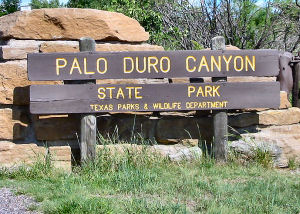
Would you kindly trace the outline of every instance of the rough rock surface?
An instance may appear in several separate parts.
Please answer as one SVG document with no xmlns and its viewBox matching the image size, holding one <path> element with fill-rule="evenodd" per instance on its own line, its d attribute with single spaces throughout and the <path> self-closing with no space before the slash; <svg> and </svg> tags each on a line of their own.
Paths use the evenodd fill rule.
<svg viewBox="0 0 300 214">
<path fill-rule="evenodd" d="M 38 53 L 39 51 L 39 44 L 41 43 L 34 40 L 21 40 L 21 42 L 17 40 L 12 40 L 7 43 L 9 44 L 0 47 L 0 58 L 6 60 L 11 60 L 26 59 L 28 53 Z"/>
<path fill-rule="evenodd" d="M 0 104 L 6 104 L 25 105 L 29 105 L 29 85 L 34 84 L 61 84 L 61 81 L 45 81 L 29 82 L 27 74 L 27 60 L 18 60 L 16 61 L 8 61 L 0 64 Z"/>
<path fill-rule="evenodd" d="M 238 114 L 232 115 L 229 118 L 229 124 L 231 127 L 235 127 L 239 128 L 246 127 L 253 125 L 283 125 L 296 124 L 300 122 L 300 109 L 295 107 L 290 108 L 278 110 L 270 110 L 258 112 L 246 112 Z"/>
<path fill-rule="evenodd" d="M 68 146 L 54 146 L 49 148 L 48 152 L 49 151 L 51 162 L 55 168 L 63 169 L 65 171 L 71 171 L 71 159 L 72 155 L 71 152 L 71 148 Z"/>
<path fill-rule="evenodd" d="M 96 40 L 124 41 L 133 42 L 141 42 L 149 40 L 149 35 L 137 21 L 119 13 L 90 9 L 57 8 L 55 9 L 41 9 L 29 11 L 21 11 L 1 17 L 0 20 L 0 36 L 4 38 L 31 39 L 42 40 L 74 40 L 79 39 L 82 37 L 90 37 Z"/>
<path fill-rule="evenodd" d="M 39 50 L 40 52 L 44 53 L 61 52 L 79 52 L 79 42 L 77 41 L 46 41 L 42 43 L 41 44 Z"/>
<path fill-rule="evenodd" d="M 22 164 L 31 164 L 37 161 L 44 161 L 44 160 L 46 153 L 46 148 L 44 147 L 40 147 L 35 144 L 17 144 L 7 141 L 0 141 L 0 162 L 2 167 L 10 167 Z"/>
<path fill-rule="evenodd" d="M 0 109 L 0 140 L 22 140 L 24 141 L 28 134 L 29 130 L 28 131 L 29 119 L 29 114 L 28 109 L 24 108 L 14 107 L 12 108 L 4 108 Z"/>
<path fill-rule="evenodd" d="M 165 158 L 169 158 L 172 161 L 178 161 L 187 160 L 189 161 L 201 158 L 202 154 L 202 152 L 200 148 L 196 146 L 192 147 L 190 147 L 178 144 L 176 145 L 159 145 L 149 146 L 145 145 L 127 144 L 117 144 L 113 145 L 99 145 L 97 146 L 97 150 L 98 152 L 104 149 L 108 151 L 113 154 L 121 154 L 127 151 L 136 152 L 140 154 L 149 154 L 148 152 L 152 153 L 153 154 L 158 154 Z"/>
<path fill-rule="evenodd" d="M 280 166 L 281 160 L 280 160 L 282 152 L 282 149 L 277 145 L 276 144 L 263 142 L 248 137 L 243 139 L 242 139 L 229 143 L 229 148 L 233 149 L 236 152 L 244 155 L 247 157 L 253 157 L 256 155 L 256 151 L 260 150 L 260 151 L 264 152 L 268 152 L 271 156 L 274 162 L 275 166 Z"/>
<path fill-rule="evenodd" d="M 255 133 L 250 133 L 242 134 L 242 138 L 250 138 L 254 142 L 260 142 L 265 144 L 273 145 L 281 149 L 281 153 L 276 160 L 276 165 L 280 167 L 287 167 L 289 160 L 295 160 L 300 162 L 300 134 L 299 132 L 300 128 L 300 124 L 294 124 L 292 125 L 274 126 L 259 128 L 259 132 Z"/>
</svg>

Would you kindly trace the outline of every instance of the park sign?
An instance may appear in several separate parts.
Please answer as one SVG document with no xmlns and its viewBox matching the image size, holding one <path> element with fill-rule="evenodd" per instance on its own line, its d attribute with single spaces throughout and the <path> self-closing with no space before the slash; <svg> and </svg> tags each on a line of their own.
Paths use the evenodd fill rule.
<svg viewBox="0 0 300 214">
<path fill-rule="evenodd" d="M 278 82 L 251 82 L 243 83 L 211 82 L 213 83 L 155 84 L 80 84 L 58 85 L 31 85 L 30 90 L 30 112 L 36 114 L 85 113 L 143 111 L 162 111 L 236 109 L 251 108 L 279 108 L 280 99 L 279 95 L 280 87 Z M 29 80 L 35 81 L 56 80 L 79 80 L 112 79 L 165 78 L 188 77 L 192 78 L 201 77 L 253 76 L 279 76 L 279 52 L 275 50 L 251 50 L 217 51 L 204 50 L 206 51 L 154 51 L 132 52 L 88 52 L 72 53 L 28 54 L 28 72 Z"/>
<path fill-rule="evenodd" d="M 217 51 L 206 50 L 202 51 L 151 51 L 129 52 L 91 52 L 69 53 L 50 53 L 28 54 L 28 72 L 29 80 L 33 81 L 50 80 L 72 80 L 95 79 L 125 79 L 148 78 L 202 77 L 216 77 L 239 76 L 277 76 L 279 73 L 279 52 L 275 50 L 237 50 Z"/>
</svg>

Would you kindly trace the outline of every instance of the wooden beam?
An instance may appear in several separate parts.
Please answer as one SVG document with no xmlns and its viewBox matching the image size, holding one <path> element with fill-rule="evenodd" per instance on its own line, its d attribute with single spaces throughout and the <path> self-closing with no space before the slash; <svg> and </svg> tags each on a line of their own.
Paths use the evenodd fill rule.
<svg viewBox="0 0 300 214">
<path fill-rule="evenodd" d="M 227 111 L 225 110 L 220 110 L 216 111 L 213 111 L 214 134 L 213 145 L 213 154 L 214 158 L 218 161 L 225 161 L 227 160 L 227 156 L 228 150 L 227 152 L 228 132 L 228 120 Z M 213 37 L 211 46 L 212 50 L 225 50 L 225 38 L 220 36 L 214 38 Z M 227 82 L 227 77 L 213 77 L 212 80 L 214 82 Z"/>
<path fill-rule="evenodd" d="M 81 128 L 80 141 L 81 159 L 81 163 L 85 163 L 87 161 L 92 161 L 95 159 L 96 153 L 96 143 L 97 123 L 96 116 L 92 114 L 82 114 L 81 117 Z M 81 38 L 79 42 L 80 53 L 81 52 L 88 52 L 95 51 L 95 40 L 91 38 Z M 78 81 L 79 84 L 95 84 L 97 80 L 81 80 L 83 81 Z"/>
<path fill-rule="evenodd" d="M 293 67 L 293 81 L 292 98 L 292 106 L 294 107 L 298 107 L 299 95 L 299 82 L 300 78 L 299 80 L 300 70 L 300 62 L 296 62 Z M 300 53 L 297 55 L 300 56 Z"/>
</svg>

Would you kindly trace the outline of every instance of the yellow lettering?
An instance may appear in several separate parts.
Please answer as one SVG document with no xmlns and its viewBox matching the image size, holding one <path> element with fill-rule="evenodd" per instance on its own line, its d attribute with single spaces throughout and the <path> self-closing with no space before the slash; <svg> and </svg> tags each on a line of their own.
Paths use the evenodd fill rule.
<svg viewBox="0 0 300 214">
<path fill-rule="evenodd" d="M 191 97 L 191 94 L 195 92 L 196 88 L 197 87 L 192 86 L 188 86 L 188 97 Z"/>
<path fill-rule="evenodd" d="M 151 66 L 156 72 L 157 74 L 159 72 L 157 68 L 156 67 L 157 63 L 158 65 L 158 58 L 154 56 L 150 56 L 149 58 L 148 56 L 148 72 L 151 73 Z M 154 62 L 151 62 L 151 60 L 154 60 Z"/>
<path fill-rule="evenodd" d="M 72 74 L 74 69 L 77 69 L 81 75 L 82 73 L 82 72 L 77 58 L 75 57 L 73 61 L 72 68 L 71 66 L 70 74 Z"/>
<path fill-rule="evenodd" d="M 98 90 L 98 98 L 101 99 L 105 99 L 106 95 L 105 92 L 105 88 L 103 87 L 99 87 Z"/>
<path fill-rule="evenodd" d="M 244 62 L 242 57 L 240 56 L 236 56 L 234 59 L 234 69 L 239 72 L 243 70 L 244 66 Z M 240 68 L 238 68 L 238 64 L 237 60 L 240 59 Z"/>
<path fill-rule="evenodd" d="M 132 99 L 132 90 L 135 88 L 133 87 L 126 87 L 126 88 L 128 91 L 128 95 L 129 99 Z"/>
<path fill-rule="evenodd" d="M 221 56 L 218 56 L 218 63 L 213 55 L 212 57 L 211 55 L 211 71 L 214 71 L 214 67 L 215 65 L 217 69 L 220 73 L 221 69 Z"/>
<path fill-rule="evenodd" d="M 205 66 L 208 73 L 210 71 L 209 68 L 206 57 L 204 56 L 203 55 L 199 66 L 198 71 L 199 73 L 201 71 L 203 66 Z"/>
<path fill-rule="evenodd" d="M 246 71 L 250 70 L 248 69 L 248 65 L 250 65 L 251 69 L 254 71 L 255 71 L 256 61 L 256 60 L 255 56 L 252 56 L 252 63 L 250 60 L 249 56 L 246 56 L 245 60 L 246 62 L 245 61 L 246 67 Z"/>
<path fill-rule="evenodd" d="M 168 57 L 162 57 L 160 60 L 160 68 L 163 73 L 168 73 L 170 70 L 170 58 Z M 165 70 L 163 67 L 163 63 L 164 65 L 163 61 L 166 60 L 166 63 L 167 67 Z"/>
<path fill-rule="evenodd" d="M 131 73 L 134 69 L 134 62 L 132 58 L 133 57 L 124 57 L 123 61 L 124 65 L 123 64 L 124 68 L 124 73 Z M 131 62 L 131 69 L 129 70 L 127 70 L 127 61 Z"/>
<path fill-rule="evenodd" d="M 113 98 L 112 94 L 112 90 L 116 89 L 114 88 L 116 87 L 107 87 L 105 88 L 109 90 L 109 95 L 110 97 L 108 98 L 112 99 Z"/>
<path fill-rule="evenodd" d="M 198 89 L 196 97 L 199 97 L 200 93 L 203 98 L 204 96 L 204 95 L 202 87 L 200 86 Z"/>
<path fill-rule="evenodd" d="M 107 62 L 106 58 L 98 58 L 96 64 L 97 62 L 97 72 L 101 74 L 105 74 L 107 71 Z M 103 61 L 104 63 L 104 70 L 101 70 L 100 65 L 100 61 Z"/>
<path fill-rule="evenodd" d="M 88 74 L 86 75 L 90 74 L 94 74 L 96 73 L 92 71 L 88 72 L 87 69 L 87 60 L 85 56 L 84 61 L 84 74 Z"/>
<path fill-rule="evenodd" d="M 56 61 L 56 74 L 59 75 L 60 75 L 60 68 L 64 68 L 67 64 L 67 60 L 64 58 L 57 58 Z M 64 64 L 60 64 L 61 60 L 63 63 Z"/>
<path fill-rule="evenodd" d="M 186 59 L 186 70 L 189 72 L 194 72 L 196 70 L 196 66 L 193 66 L 193 68 L 189 67 L 189 61 L 190 59 L 194 61 L 195 62 L 196 62 L 196 58 L 193 56 L 188 56 Z"/>
<path fill-rule="evenodd" d="M 137 99 L 141 99 L 144 97 L 140 96 L 139 95 L 140 91 L 137 90 L 142 89 L 142 87 L 135 87 L 135 98 Z"/>
<path fill-rule="evenodd" d="M 211 91 L 212 93 L 212 87 L 210 86 L 205 86 L 205 97 L 207 97 L 209 93 L 209 96 L 212 96 Z"/>
<path fill-rule="evenodd" d="M 221 86 L 213 86 L 213 97 L 217 96 L 216 95 L 220 97 L 219 91 L 218 91 L 220 87 Z"/>
<path fill-rule="evenodd" d="M 143 57 L 143 70 L 139 70 L 139 57 L 136 57 L 136 69 L 138 73 L 144 73 L 146 69 L 146 57 Z"/>
<path fill-rule="evenodd" d="M 229 71 L 229 64 L 232 58 L 232 56 L 230 56 L 227 60 L 226 56 L 223 56 L 223 58 L 226 64 L 226 71 Z"/>
<path fill-rule="evenodd" d="M 125 98 L 124 93 L 121 87 L 118 89 L 118 90 L 116 98 L 119 99 L 120 96 L 122 96 L 124 100 Z"/>
</svg>

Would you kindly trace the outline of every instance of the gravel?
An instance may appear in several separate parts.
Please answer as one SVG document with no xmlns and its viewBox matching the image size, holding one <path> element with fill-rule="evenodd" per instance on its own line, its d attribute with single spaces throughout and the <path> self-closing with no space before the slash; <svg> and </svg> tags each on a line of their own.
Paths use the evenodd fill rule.
<svg viewBox="0 0 300 214">
<path fill-rule="evenodd" d="M 10 188 L 0 188 L 0 214 L 37 214 L 38 212 L 33 211 L 29 211 L 28 208 L 33 205 L 37 205 L 37 204 L 31 197 L 24 195 L 15 195 Z"/>
</svg>

